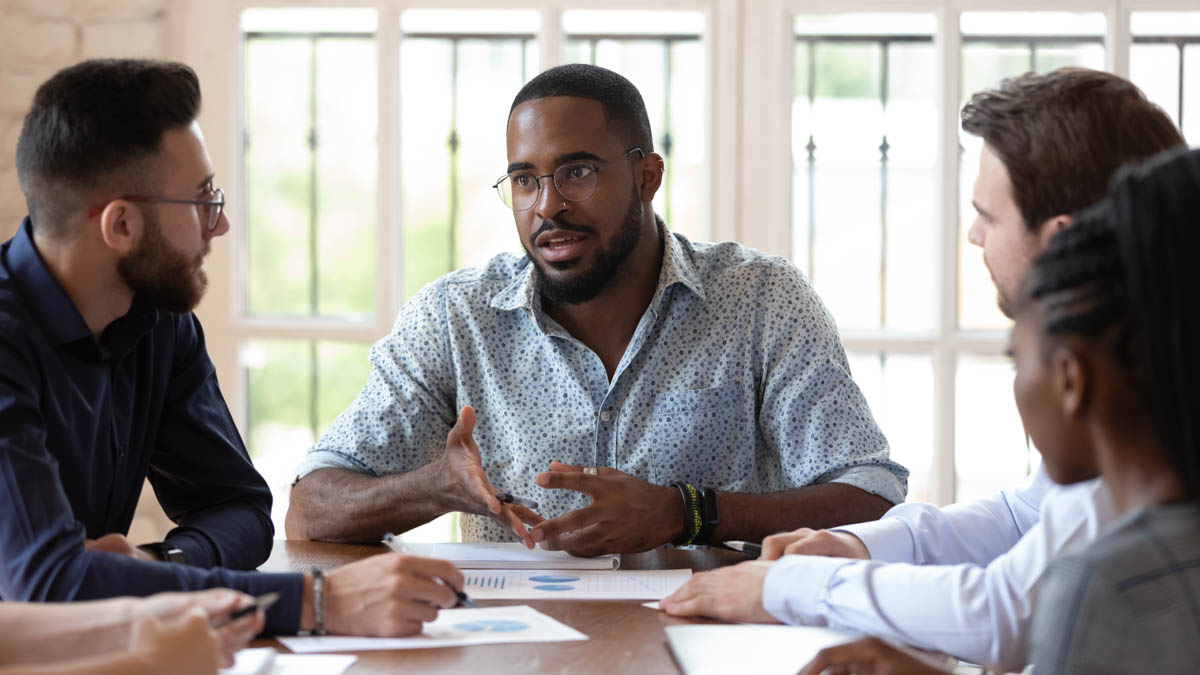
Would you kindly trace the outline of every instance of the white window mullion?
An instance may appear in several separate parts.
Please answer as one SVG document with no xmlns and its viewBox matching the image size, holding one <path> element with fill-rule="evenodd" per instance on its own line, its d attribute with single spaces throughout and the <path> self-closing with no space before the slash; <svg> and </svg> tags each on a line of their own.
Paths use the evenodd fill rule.
<svg viewBox="0 0 1200 675">
<path fill-rule="evenodd" d="M 540 61 L 538 65 L 539 72 L 562 64 L 565 52 L 565 40 L 563 26 L 563 9 L 555 3 L 542 10 L 541 26 L 538 37 Z"/>
<path fill-rule="evenodd" d="M 405 257 L 402 215 L 402 191 L 398 188 L 402 183 L 400 121 L 400 32 L 399 7 L 394 3 L 386 3 L 379 7 L 376 41 L 378 52 L 379 98 L 378 144 L 379 162 L 377 205 L 377 249 L 375 319 L 376 331 L 380 336 L 388 332 L 403 303 L 405 274 Z"/>
<path fill-rule="evenodd" d="M 1106 11 L 1107 24 L 1106 39 L 1106 66 L 1113 73 L 1128 79 L 1130 72 L 1130 55 L 1131 45 L 1130 12 L 1123 2 L 1118 2 L 1112 4 Z"/>
<path fill-rule="evenodd" d="M 931 494 L 934 503 L 941 505 L 953 502 L 955 497 L 955 388 L 958 354 L 947 339 L 957 331 L 958 309 L 959 146 L 957 125 L 960 95 L 961 63 L 960 10 L 948 6 L 938 12 L 939 28 L 935 37 L 941 66 L 940 111 L 940 173 L 941 217 L 938 224 L 939 236 L 935 237 L 937 259 L 940 263 L 934 286 L 938 311 L 938 338 L 933 353 L 934 383 L 934 461 Z"/>
</svg>

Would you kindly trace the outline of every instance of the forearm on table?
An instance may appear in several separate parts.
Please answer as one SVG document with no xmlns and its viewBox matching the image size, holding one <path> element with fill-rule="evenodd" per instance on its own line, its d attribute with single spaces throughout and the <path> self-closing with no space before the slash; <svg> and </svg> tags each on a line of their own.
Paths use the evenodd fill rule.
<svg viewBox="0 0 1200 675">
<path fill-rule="evenodd" d="M 0 649 L 6 662 L 12 665 L 42 663 L 56 660 L 81 658 L 108 653 L 125 647 L 128 643 L 134 612 L 133 600 L 124 598 L 110 600 L 69 603 L 0 603 Z"/>
<path fill-rule="evenodd" d="M 893 505 L 888 500 L 847 484 L 839 483 L 824 483 L 769 494 L 751 494 L 718 492 L 718 509 L 720 521 L 712 537 L 713 541 L 737 540 L 758 541 L 769 535 L 803 527 L 820 529 L 877 519 Z"/>
<path fill-rule="evenodd" d="M 449 501 L 443 473 L 436 461 L 410 472 L 378 477 L 349 470 L 334 468 L 319 469 L 303 477 L 292 487 L 285 527 L 288 538 L 317 540 L 344 543 L 377 542 L 384 532 L 402 533 L 459 507 Z"/>
<path fill-rule="evenodd" d="M 119 650 L 111 653 L 82 658 L 63 657 L 61 653 L 54 660 L 43 663 L 0 667 L 0 675 L 150 675 L 161 672 L 161 668 L 149 662 L 138 654 L 127 650 L 125 643 L 114 647 Z"/>
</svg>

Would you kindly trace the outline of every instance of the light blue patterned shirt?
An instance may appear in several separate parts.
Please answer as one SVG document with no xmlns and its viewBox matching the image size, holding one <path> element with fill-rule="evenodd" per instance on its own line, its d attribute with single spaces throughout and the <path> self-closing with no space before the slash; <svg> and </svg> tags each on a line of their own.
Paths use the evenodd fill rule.
<svg viewBox="0 0 1200 675">
<path fill-rule="evenodd" d="M 528 257 L 502 253 L 483 267 L 455 271 L 426 286 L 401 311 L 391 333 L 372 347 L 370 377 L 356 401 L 336 419 L 299 467 L 298 475 L 333 466 L 378 476 L 414 470 L 441 456 L 460 407 L 469 404 L 478 412 L 475 433 L 485 471 L 495 487 L 539 502 L 541 515 L 550 518 L 587 505 L 591 498 L 578 492 L 537 488 L 533 479 L 555 459 L 571 464 L 613 467 L 661 486 L 679 480 L 733 492 L 767 493 L 823 482 L 844 482 L 897 503 L 904 500 L 908 471 L 888 458 L 888 446 L 850 372 L 832 318 L 802 274 L 788 262 L 732 243 L 697 244 L 664 231 L 666 243 L 658 285 L 610 382 L 600 358 L 543 312 L 532 264 Z M 488 517 L 463 515 L 463 540 L 510 540 L 513 535 Z"/>
</svg>

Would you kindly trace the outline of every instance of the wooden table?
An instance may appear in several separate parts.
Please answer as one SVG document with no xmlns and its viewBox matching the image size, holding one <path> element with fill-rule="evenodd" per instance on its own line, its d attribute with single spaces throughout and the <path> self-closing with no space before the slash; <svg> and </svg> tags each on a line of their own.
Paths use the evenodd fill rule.
<svg viewBox="0 0 1200 675">
<path fill-rule="evenodd" d="M 450 648 L 361 652 L 350 674 L 452 672 L 486 675 L 501 673 L 680 673 L 666 642 L 663 626 L 686 623 L 709 623 L 705 620 L 677 619 L 641 606 L 640 601 L 491 601 L 478 601 L 481 606 L 524 603 L 588 635 L 590 639 L 582 642 L 501 644 Z M 386 551 L 383 546 L 343 545 L 304 541 L 277 541 L 268 561 L 261 567 L 262 571 L 303 571 L 315 566 L 328 569 Z M 704 548 L 693 550 L 666 549 L 622 556 L 621 569 L 645 570 L 686 568 L 701 571 L 746 560 L 746 556 L 732 551 Z M 257 646 L 270 645 L 285 651 L 275 640 L 263 640 Z"/>
</svg>

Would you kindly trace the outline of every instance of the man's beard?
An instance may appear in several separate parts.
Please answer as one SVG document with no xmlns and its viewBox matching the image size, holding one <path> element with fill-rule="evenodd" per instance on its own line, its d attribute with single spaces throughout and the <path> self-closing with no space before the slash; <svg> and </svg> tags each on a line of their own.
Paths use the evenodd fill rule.
<svg viewBox="0 0 1200 675">
<path fill-rule="evenodd" d="M 143 236 L 136 249 L 119 260 L 117 264 L 118 273 L 140 301 L 167 312 L 182 314 L 192 311 L 198 304 L 207 286 L 207 279 L 197 260 L 190 260 L 183 254 L 171 247 L 162 234 L 158 219 L 147 212 L 144 223 Z"/>
<path fill-rule="evenodd" d="M 592 300 L 611 283 L 642 237 L 642 204 L 635 191 L 620 228 L 610 245 L 601 249 L 591 269 L 563 279 L 550 278 L 535 259 L 534 266 L 537 283 L 544 297 L 554 304 L 580 304 Z M 543 225 L 531 234 L 529 245 L 533 246 L 537 236 L 542 230 L 554 227 L 570 231 L 585 232 L 595 236 L 594 229 L 573 225 L 563 220 L 543 221 Z M 573 262 L 548 264 L 557 269 L 567 269 L 579 263 Z"/>
</svg>

